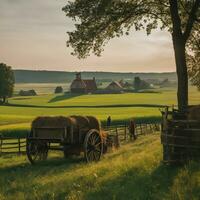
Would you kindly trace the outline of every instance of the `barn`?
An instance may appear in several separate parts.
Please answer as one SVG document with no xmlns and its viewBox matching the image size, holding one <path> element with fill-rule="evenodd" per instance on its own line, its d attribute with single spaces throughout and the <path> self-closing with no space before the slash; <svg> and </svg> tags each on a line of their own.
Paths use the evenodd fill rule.
<svg viewBox="0 0 200 200">
<path fill-rule="evenodd" d="M 106 90 L 111 91 L 119 92 L 123 91 L 123 87 L 121 86 L 119 82 L 115 81 L 111 82 L 106 88 Z"/>
<path fill-rule="evenodd" d="M 82 79 L 81 77 L 81 73 L 77 73 L 76 76 L 76 77 L 71 84 L 70 89 L 71 93 L 93 93 L 97 90 L 97 86 L 95 78 L 91 79 Z"/>
</svg>

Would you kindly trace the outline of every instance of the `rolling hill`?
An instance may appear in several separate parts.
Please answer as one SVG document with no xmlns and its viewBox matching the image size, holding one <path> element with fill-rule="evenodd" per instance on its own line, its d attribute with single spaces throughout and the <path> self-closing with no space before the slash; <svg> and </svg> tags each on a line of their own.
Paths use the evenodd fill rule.
<svg viewBox="0 0 200 200">
<path fill-rule="evenodd" d="M 76 72 L 55 71 L 44 71 L 24 70 L 14 70 L 15 78 L 16 83 L 57 83 L 70 82 L 74 79 L 75 75 Z M 127 80 L 132 80 L 135 78 L 134 77 L 138 76 L 143 79 L 158 79 L 163 80 L 167 78 L 171 81 L 176 81 L 176 74 L 175 72 L 159 73 L 124 73 L 104 72 L 82 72 L 82 77 L 86 79 L 94 77 L 98 80 L 100 80 L 103 82 L 108 82 L 112 80 L 118 80 L 122 79 Z"/>
</svg>

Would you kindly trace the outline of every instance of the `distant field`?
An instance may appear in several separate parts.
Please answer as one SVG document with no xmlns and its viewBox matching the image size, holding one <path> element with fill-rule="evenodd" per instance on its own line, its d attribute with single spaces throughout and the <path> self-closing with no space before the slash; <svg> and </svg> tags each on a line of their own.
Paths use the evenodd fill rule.
<svg viewBox="0 0 200 200">
<path fill-rule="evenodd" d="M 41 95 L 33 97 L 14 97 L 9 100 L 9 103 L 13 104 L 26 105 L 49 106 L 89 106 L 112 105 L 122 105 L 139 104 L 166 105 L 177 105 L 176 98 L 176 90 L 173 88 L 167 88 L 155 89 L 155 93 L 148 93 L 148 91 L 145 93 L 135 93 L 113 94 L 79 95 L 63 94 L 55 95 L 48 92 L 53 84 L 49 86 L 45 84 L 40 84 L 35 86 L 39 87 L 35 90 L 42 91 L 43 87 L 43 93 L 48 93 L 45 95 Z M 198 104 L 200 101 L 200 92 L 198 92 L 196 88 L 190 86 L 189 100 L 191 104 Z M 29 84 L 23 84 L 27 87 L 31 88 Z"/>
<path fill-rule="evenodd" d="M 159 108 L 166 105 L 176 105 L 176 90 L 173 88 L 156 89 L 154 92 L 138 93 L 111 94 L 85 95 L 57 94 L 59 95 L 51 94 L 44 94 L 51 90 L 49 89 L 54 87 L 54 84 L 24 84 L 15 86 L 20 87 L 24 86 L 24 88 L 35 88 L 42 93 L 38 96 L 20 97 L 16 96 L 9 99 L 10 106 L 0 106 L 0 132 L 5 130 L 30 128 L 30 122 L 37 116 L 52 115 L 62 115 L 66 116 L 71 115 L 93 115 L 103 122 L 105 122 L 108 116 L 111 116 L 113 123 L 123 123 L 131 118 L 134 118 L 141 121 L 152 121 L 159 120 L 160 116 Z M 195 88 L 191 87 L 189 96 L 190 104 L 200 104 L 200 93 Z"/>
<path fill-rule="evenodd" d="M 67 83 L 16 83 L 15 86 L 14 90 L 15 94 L 18 94 L 20 90 L 29 90 L 33 89 L 35 90 L 37 94 L 54 94 L 54 91 L 57 86 L 62 86 L 62 87 L 64 91 L 64 92 L 68 92 L 70 87 L 71 82 L 70 84 L 69 82 Z M 105 88 L 110 83 L 106 82 L 103 82 L 101 86 L 98 87 L 100 88 Z"/>
<path fill-rule="evenodd" d="M 17 83 L 16 85 L 15 83 L 15 88 L 14 90 L 16 95 L 21 90 L 29 90 L 33 89 L 35 90 L 37 94 L 53 94 L 56 87 L 58 86 L 62 86 L 64 91 L 68 91 L 69 89 L 70 83 Z"/>
</svg>

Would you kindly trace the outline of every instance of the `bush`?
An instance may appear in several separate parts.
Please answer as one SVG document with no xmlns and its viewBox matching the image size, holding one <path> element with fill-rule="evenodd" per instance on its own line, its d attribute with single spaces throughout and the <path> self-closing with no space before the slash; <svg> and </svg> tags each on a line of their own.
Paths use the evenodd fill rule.
<svg viewBox="0 0 200 200">
<path fill-rule="evenodd" d="M 11 67 L 6 65 L 7 64 L 1 63 L 0 64 L 0 102 L 1 100 L 0 104 L 7 103 L 7 98 L 12 96 L 13 92 L 14 86 L 15 81 L 14 72 L 13 72 Z"/>
<path fill-rule="evenodd" d="M 55 93 L 54 91 L 55 94 L 59 93 L 63 93 L 63 88 L 61 86 L 57 86 L 55 89 Z"/>
<path fill-rule="evenodd" d="M 25 90 L 20 90 L 19 95 L 20 96 L 35 96 L 38 94 L 34 91 L 36 90 L 31 89 L 33 90 L 23 91 Z"/>
<path fill-rule="evenodd" d="M 140 79 L 140 77 L 135 77 L 134 82 L 134 87 L 136 91 L 143 89 L 150 89 L 151 87 L 149 83 L 145 81 Z"/>
</svg>

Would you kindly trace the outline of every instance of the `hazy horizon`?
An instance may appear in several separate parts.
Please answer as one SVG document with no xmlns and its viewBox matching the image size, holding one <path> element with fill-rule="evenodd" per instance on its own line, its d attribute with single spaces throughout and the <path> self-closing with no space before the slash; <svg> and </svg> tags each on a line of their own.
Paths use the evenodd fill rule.
<svg viewBox="0 0 200 200">
<path fill-rule="evenodd" d="M 42 69 L 29 69 L 23 68 L 25 69 L 21 68 L 14 68 L 14 70 L 19 70 L 34 71 L 41 71 L 56 72 L 82 72 L 80 73 L 89 72 L 94 72 L 101 73 L 99 72 L 112 73 L 176 73 L 176 71 L 164 71 L 160 72 L 154 71 L 147 71 L 143 72 L 137 71 L 132 72 L 130 71 L 102 71 L 92 70 L 94 71 L 90 70 L 70 70 L 72 71 L 66 70 L 62 70 L 44 69 L 40 68 Z"/>
<path fill-rule="evenodd" d="M 93 71 L 116 72 L 147 72 L 175 72 L 175 65 L 173 48 L 170 34 L 164 31 L 155 30 L 149 37 L 144 31 L 135 32 L 133 29 L 129 36 L 124 36 L 120 38 L 115 38 L 108 43 L 105 47 L 101 57 L 97 57 L 93 55 L 84 60 L 80 60 L 75 57 L 70 55 L 71 49 L 66 47 L 67 31 L 73 30 L 74 26 L 71 20 L 67 18 L 61 9 L 66 5 L 67 1 L 63 0 L 54 1 L 54 0 L 45 1 L 33 0 L 0 0 L 0 41 L 1 45 L 0 50 L 0 62 L 3 62 L 11 66 L 15 69 L 36 70 L 63 71 Z"/>
</svg>

